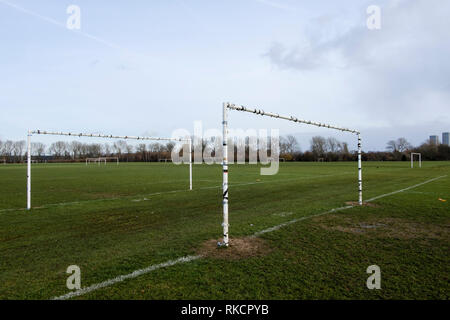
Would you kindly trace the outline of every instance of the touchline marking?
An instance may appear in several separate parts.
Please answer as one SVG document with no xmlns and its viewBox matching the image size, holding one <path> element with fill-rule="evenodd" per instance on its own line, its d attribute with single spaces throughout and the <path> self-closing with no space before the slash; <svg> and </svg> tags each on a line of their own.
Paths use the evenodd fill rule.
<svg viewBox="0 0 450 320">
<path fill-rule="evenodd" d="M 107 287 L 123 281 L 129 279 L 135 278 L 153 271 L 158 269 L 167 267 L 175 265 L 180 263 L 184 263 L 196 260 L 202 257 L 200 254 L 196 256 L 186 256 L 175 260 L 171 260 L 167 262 L 155 265 L 142 269 L 137 270 L 129 274 L 119 276 L 115 278 L 96 284 L 74 291 L 64 295 L 52 298 L 51 300 L 64 300 L 83 295 L 99 289 Z"/>
<path fill-rule="evenodd" d="M 158 269 L 175 265 L 181 263 L 197 260 L 204 256 L 199 255 L 194 256 L 187 256 L 174 260 L 140 269 L 126 275 L 122 275 L 112 279 L 96 284 L 90 286 L 64 295 L 52 298 L 51 300 L 64 300 L 83 295 L 102 288 L 110 286 L 128 279 L 131 279 Z M 303 220 L 328 214 L 352 208 L 358 206 L 347 206 L 336 208 L 320 213 L 295 219 L 289 221 L 254 233 L 251 237 L 256 237 L 263 234 L 275 231 L 281 228 Z M 382 198 L 402 192 L 424 185 L 442 178 L 447 177 L 447 175 L 443 175 L 409 187 L 396 191 L 378 196 L 367 200 L 367 202 Z"/>
<path fill-rule="evenodd" d="M 283 227 L 300 221 L 319 216 L 324 215 L 331 213 L 348 209 L 360 206 L 358 205 L 350 205 L 342 207 L 338 208 L 335 208 L 328 211 L 308 216 L 295 219 L 289 221 L 270 228 L 259 231 L 252 235 L 256 237 L 262 234 L 270 232 L 275 231 Z M 445 177 L 448 175 L 442 175 L 444 176 L 437 177 L 415 185 L 399 190 L 385 194 L 367 200 L 364 202 L 369 202 L 402 192 L 410 190 Z"/>
<path fill-rule="evenodd" d="M 374 197 L 370 199 L 366 200 L 366 202 L 370 202 L 384 197 L 392 195 L 409 190 L 423 185 L 437 180 L 442 178 L 447 177 L 447 175 L 443 175 L 426 181 L 409 187 L 396 191 L 386 194 L 380 196 Z"/>
<path fill-rule="evenodd" d="M 312 215 L 294 219 L 287 222 L 285 222 L 276 226 L 271 227 L 257 232 L 252 235 L 251 237 L 257 237 L 263 234 L 275 231 L 281 228 L 295 223 L 300 221 L 319 216 L 324 215 L 335 212 L 352 208 L 355 206 L 348 206 L 337 208 L 332 209 L 328 211 Z"/>
</svg>

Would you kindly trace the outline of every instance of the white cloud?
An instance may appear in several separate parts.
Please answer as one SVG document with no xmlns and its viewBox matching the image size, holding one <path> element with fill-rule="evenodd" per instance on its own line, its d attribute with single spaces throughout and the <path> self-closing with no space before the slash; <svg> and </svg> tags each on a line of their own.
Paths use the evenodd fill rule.
<svg viewBox="0 0 450 320">
<path fill-rule="evenodd" d="M 353 89 L 348 98 L 349 104 L 340 108 L 351 108 L 363 116 L 366 127 L 372 127 L 371 123 L 387 123 L 391 125 L 410 125 L 423 121 L 450 121 L 448 114 L 450 97 L 448 74 L 450 74 L 450 44 L 447 40 L 450 27 L 450 2 L 434 0 L 407 0 L 392 2 L 382 8 L 382 30 L 368 30 L 365 24 L 364 15 L 350 27 L 344 23 L 339 23 L 338 17 L 329 17 L 311 21 L 310 28 L 314 32 L 304 32 L 298 44 L 286 45 L 275 41 L 266 54 L 273 65 L 305 74 L 327 75 L 332 72 L 339 74 L 337 81 L 343 81 Z"/>
</svg>

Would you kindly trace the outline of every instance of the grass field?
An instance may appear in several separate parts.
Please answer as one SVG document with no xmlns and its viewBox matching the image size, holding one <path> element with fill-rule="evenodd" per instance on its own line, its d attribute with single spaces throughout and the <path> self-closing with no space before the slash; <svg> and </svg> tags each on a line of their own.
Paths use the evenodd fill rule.
<svg viewBox="0 0 450 320">
<path fill-rule="evenodd" d="M 230 165 L 230 236 L 235 245 L 227 249 L 214 249 L 214 242 L 221 239 L 222 227 L 221 166 L 194 165 L 194 190 L 189 192 L 188 167 L 170 164 L 148 163 L 110 164 L 104 166 L 77 164 L 33 164 L 33 209 L 26 212 L 26 167 L 22 165 L 0 165 L 0 299 L 47 299 L 68 293 L 66 267 L 76 264 L 81 268 L 82 287 L 88 287 L 140 269 L 189 256 L 197 257 L 192 261 L 159 268 L 145 274 L 79 295 L 74 299 L 448 299 L 450 295 L 449 275 L 450 213 L 450 162 L 425 162 L 422 169 L 410 169 L 407 162 L 363 163 L 364 199 L 384 196 L 370 202 L 371 206 L 355 207 L 322 214 L 358 199 L 356 163 L 281 163 L 279 174 L 272 176 L 260 176 L 258 167 L 253 165 Z M 367 267 L 374 264 L 381 266 L 381 290 L 367 290 Z M 280 228 L 275 227 L 293 220 Z"/>
</svg>

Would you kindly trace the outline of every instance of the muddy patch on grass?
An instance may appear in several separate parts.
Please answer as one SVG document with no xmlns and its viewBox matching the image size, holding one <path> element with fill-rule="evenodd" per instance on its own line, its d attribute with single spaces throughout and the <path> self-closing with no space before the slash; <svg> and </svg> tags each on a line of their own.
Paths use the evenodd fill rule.
<svg viewBox="0 0 450 320">
<path fill-rule="evenodd" d="M 379 208 L 382 206 L 369 202 L 363 202 L 362 206 L 366 207 L 370 207 Z M 347 205 L 356 206 L 360 206 L 359 203 L 360 202 L 354 201 L 348 201 L 344 203 Z"/>
<path fill-rule="evenodd" d="M 207 257 L 218 259 L 244 259 L 254 257 L 258 257 L 267 255 L 271 250 L 269 246 L 265 242 L 263 239 L 254 237 L 245 237 L 243 238 L 231 238 L 229 242 L 229 247 L 227 248 L 217 246 L 218 240 L 211 239 L 205 242 L 200 248 L 197 252 L 197 254 Z"/>
<path fill-rule="evenodd" d="M 439 239 L 448 239 L 450 236 L 450 222 L 441 225 L 429 223 L 415 222 L 406 219 L 396 218 L 370 218 L 363 220 L 353 219 L 349 217 L 345 217 L 336 215 L 331 215 L 315 218 L 315 219 L 320 227 L 327 230 L 338 231 L 348 233 L 363 235 L 371 237 L 387 238 L 410 239 L 418 238 Z"/>
</svg>

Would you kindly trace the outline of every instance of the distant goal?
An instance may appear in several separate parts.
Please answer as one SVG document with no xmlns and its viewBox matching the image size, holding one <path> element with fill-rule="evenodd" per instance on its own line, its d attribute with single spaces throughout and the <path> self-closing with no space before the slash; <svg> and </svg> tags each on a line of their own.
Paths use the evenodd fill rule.
<svg viewBox="0 0 450 320">
<path fill-rule="evenodd" d="M 419 165 L 419 168 L 423 167 L 422 166 L 422 158 L 421 153 L 411 153 L 411 168 L 414 168 L 414 158 L 416 157 L 418 161 Z"/>
<path fill-rule="evenodd" d="M 86 158 L 85 160 L 86 166 L 93 163 L 98 165 L 102 164 L 106 165 L 108 161 L 111 162 L 113 162 L 119 165 L 119 157 L 96 157 L 94 158 Z"/>
</svg>

